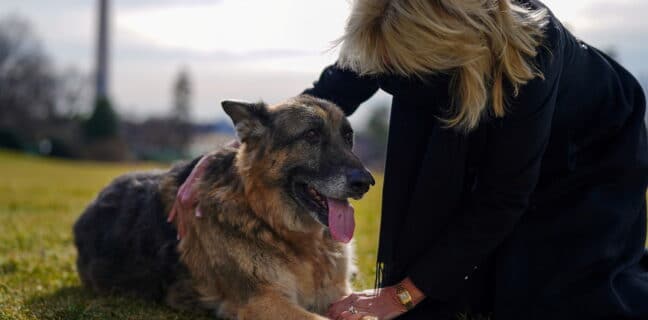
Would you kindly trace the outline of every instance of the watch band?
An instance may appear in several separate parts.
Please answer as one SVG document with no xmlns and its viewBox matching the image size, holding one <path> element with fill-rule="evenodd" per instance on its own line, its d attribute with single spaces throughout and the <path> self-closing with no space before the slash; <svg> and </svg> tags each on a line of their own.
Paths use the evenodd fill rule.
<svg viewBox="0 0 648 320">
<path fill-rule="evenodd" d="M 411 310 L 414 306 L 413 301 L 411 295 L 407 289 L 401 284 L 396 285 L 396 297 L 399 302 L 408 310 Z"/>
</svg>

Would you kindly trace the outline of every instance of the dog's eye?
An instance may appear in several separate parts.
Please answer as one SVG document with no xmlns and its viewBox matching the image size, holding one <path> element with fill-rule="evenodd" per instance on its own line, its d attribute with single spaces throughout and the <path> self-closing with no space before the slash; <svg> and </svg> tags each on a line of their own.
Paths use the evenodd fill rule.
<svg viewBox="0 0 648 320">
<path fill-rule="evenodd" d="M 305 133 L 304 137 L 309 144 L 315 145 L 320 143 L 321 137 L 319 133 L 315 130 L 310 130 Z"/>
<path fill-rule="evenodd" d="M 346 142 L 350 145 L 354 144 L 353 143 L 353 132 L 349 132 L 345 133 L 343 137 L 344 137 L 345 142 Z"/>
</svg>

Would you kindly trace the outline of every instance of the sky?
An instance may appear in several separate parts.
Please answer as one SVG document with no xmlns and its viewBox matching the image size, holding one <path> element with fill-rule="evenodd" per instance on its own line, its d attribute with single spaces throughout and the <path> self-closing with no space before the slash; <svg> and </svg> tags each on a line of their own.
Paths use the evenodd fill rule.
<svg viewBox="0 0 648 320">
<path fill-rule="evenodd" d="M 337 53 L 331 43 L 342 34 L 350 6 L 347 0 L 111 0 L 111 39 L 110 94 L 119 112 L 128 117 L 139 118 L 167 114 L 171 108 L 171 88 L 176 75 L 183 68 L 188 68 L 193 84 L 193 120 L 207 122 L 224 116 L 218 103 L 224 99 L 263 100 L 269 103 L 275 103 L 301 92 L 315 80 L 323 68 L 335 61 Z M 601 49 L 615 48 L 621 63 L 637 76 L 648 75 L 648 20 L 644 16 L 648 9 L 648 0 L 545 0 L 545 4 L 581 39 Z M 93 71 L 96 0 L 0 0 L 0 15 L 18 15 L 29 20 L 58 70 L 74 67 L 89 74 Z M 381 92 L 350 119 L 361 126 L 372 106 L 389 103 L 389 97 Z"/>
</svg>

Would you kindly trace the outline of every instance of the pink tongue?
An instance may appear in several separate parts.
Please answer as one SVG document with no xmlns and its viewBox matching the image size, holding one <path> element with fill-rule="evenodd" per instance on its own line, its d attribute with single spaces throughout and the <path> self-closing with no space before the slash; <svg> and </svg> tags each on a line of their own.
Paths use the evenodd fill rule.
<svg viewBox="0 0 648 320">
<path fill-rule="evenodd" d="M 354 214 L 354 210 L 347 200 L 340 200 L 329 198 L 327 198 L 328 206 L 328 215 L 329 229 L 333 239 L 340 242 L 347 243 L 352 239 L 355 227 Z"/>
</svg>

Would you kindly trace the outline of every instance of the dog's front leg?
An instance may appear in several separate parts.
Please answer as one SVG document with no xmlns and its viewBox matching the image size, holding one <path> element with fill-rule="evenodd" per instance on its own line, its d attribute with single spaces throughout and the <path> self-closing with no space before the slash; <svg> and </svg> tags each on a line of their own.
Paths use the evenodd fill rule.
<svg viewBox="0 0 648 320">
<path fill-rule="evenodd" d="M 267 290 L 249 299 L 248 303 L 238 310 L 238 320 L 274 320 L 278 319 L 287 320 L 327 320 L 328 318 L 309 312 L 300 306 L 294 301 L 280 292 L 273 290 Z"/>
</svg>

